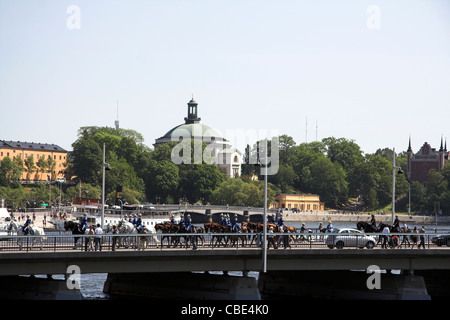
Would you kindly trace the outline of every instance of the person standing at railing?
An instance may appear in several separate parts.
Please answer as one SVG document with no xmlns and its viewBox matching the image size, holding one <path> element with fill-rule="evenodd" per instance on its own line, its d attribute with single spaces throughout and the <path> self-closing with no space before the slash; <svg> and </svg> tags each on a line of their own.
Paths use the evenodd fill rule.
<svg viewBox="0 0 450 320">
<path fill-rule="evenodd" d="M 94 240 L 95 251 L 97 251 L 99 248 L 99 251 L 102 251 L 101 235 L 103 234 L 103 231 L 100 225 L 101 224 L 97 224 L 97 227 L 94 232 L 95 232 L 96 236 L 97 235 Z"/>
<path fill-rule="evenodd" d="M 425 236 L 421 235 L 420 236 L 420 242 L 418 246 L 419 250 L 422 245 L 423 249 L 425 249 Z M 425 233 L 425 228 L 423 225 L 419 232 L 420 233 Z"/>
<path fill-rule="evenodd" d="M 332 232 L 334 227 L 333 226 L 331 221 L 329 221 L 327 226 L 326 228 L 326 232 Z"/>
<path fill-rule="evenodd" d="M 383 235 L 382 236 L 382 248 L 387 248 L 388 246 L 388 235 L 386 235 L 390 233 L 389 227 L 386 224 L 384 228 L 382 231 Z"/>
<path fill-rule="evenodd" d="M 115 251 L 115 249 L 118 237 L 117 236 L 113 236 L 112 239 L 112 251 Z M 119 233 L 118 229 L 116 225 L 113 225 L 113 227 L 112 234 L 115 235 L 119 234 Z"/>
</svg>

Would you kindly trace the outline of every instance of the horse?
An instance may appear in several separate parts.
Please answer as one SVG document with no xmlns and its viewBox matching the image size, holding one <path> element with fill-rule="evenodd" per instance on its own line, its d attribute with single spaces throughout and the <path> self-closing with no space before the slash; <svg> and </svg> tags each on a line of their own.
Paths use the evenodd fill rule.
<svg viewBox="0 0 450 320">
<path fill-rule="evenodd" d="M 162 223 L 157 223 L 154 227 L 157 233 L 168 234 L 172 234 L 176 233 L 180 230 L 180 226 L 172 223 L 170 222 L 166 222 Z M 175 248 L 179 242 L 179 238 L 177 237 L 162 236 L 160 242 L 161 240 L 161 246 L 163 246 L 163 242 L 166 238 L 168 243 L 167 245 L 169 249 L 172 244 Z"/>
<path fill-rule="evenodd" d="M 219 234 L 227 232 L 226 231 L 226 226 L 223 225 L 219 223 L 205 223 L 204 226 L 205 231 L 209 233 L 213 233 L 210 244 L 211 244 L 213 248 L 215 245 L 221 246 L 219 245 L 223 242 L 221 241 L 224 240 L 224 248 L 227 244 L 227 240 L 225 236 Z M 214 244 L 214 239 L 216 240 Z"/>
<path fill-rule="evenodd" d="M 73 232 L 72 233 L 72 235 L 78 235 L 85 234 L 87 230 L 87 229 L 83 232 L 84 231 L 80 231 L 80 223 L 76 221 L 70 220 L 66 220 L 64 223 L 64 228 L 66 232 L 69 231 Z M 77 243 L 80 237 L 74 237 L 74 245 L 73 249 L 76 249 Z"/>
<path fill-rule="evenodd" d="M 366 233 L 375 233 L 380 231 L 379 227 L 374 226 L 368 222 L 360 221 L 356 224 L 357 229 Z M 384 229 L 384 224 L 383 227 Z"/>
<path fill-rule="evenodd" d="M 16 234 L 19 236 L 24 236 L 25 234 L 23 231 L 22 226 L 19 226 L 17 222 L 13 220 L 12 220 L 7 228 L 7 231 L 9 235 L 13 230 L 18 233 Z M 43 248 L 43 240 L 47 238 L 45 237 L 33 237 L 33 236 L 29 234 L 26 236 L 32 236 L 33 238 L 32 244 L 30 250 L 34 247 L 35 242 L 39 239 L 40 245 L 40 250 L 44 249 Z M 35 236 L 44 236 L 45 234 L 44 230 L 42 228 L 35 226 L 32 227 Z M 22 238 L 17 239 L 17 243 L 19 246 L 19 250 L 22 250 Z"/>
<path fill-rule="evenodd" d="M 119 234 L 138 234 L 137 230 L 133 224 L 123 219 L 121 220 L 120 220 L 117 226 L 117 227 Z M 130 237 L 132 239 L 128 239 L 125 237 L 119 237 L 117 247 L 118 249 L 122 244 L 122 239 L 124 242 L 123 244 L 125 248 L 128 248 L 128 246 L 132 246 L 133 248 L 134 241 L 134 237 Z M 126 243 L 129 240 L 129 244 Z"/>
</svg>

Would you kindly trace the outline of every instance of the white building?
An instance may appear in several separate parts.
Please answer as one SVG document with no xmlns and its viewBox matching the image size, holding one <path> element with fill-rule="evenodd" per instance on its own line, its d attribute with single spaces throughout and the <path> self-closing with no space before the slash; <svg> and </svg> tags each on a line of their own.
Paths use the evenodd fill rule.
<svg viewBox="0 0 450 320">
<path fill-rule="evenodd" d="M 188 113 L 184 123 L 174 127 L 161 137 L 155 140 L 154 147 L 156 148 L 162 144 L 174 141 L 179 141 L 188 138 L 198 141 L 205 142 L 211 149 L 211 153 L 217 166 L 225 171 L 229 177 L 239 177 L 241 173 L 242 153 L 235 148 L 232 147 L 229 141 L 222 137 L 214 130 L 208 126 L 200 123 L 201 119 L 198 116 L 198 104 L 192 98 L 188 105 Z"/>
</svg>

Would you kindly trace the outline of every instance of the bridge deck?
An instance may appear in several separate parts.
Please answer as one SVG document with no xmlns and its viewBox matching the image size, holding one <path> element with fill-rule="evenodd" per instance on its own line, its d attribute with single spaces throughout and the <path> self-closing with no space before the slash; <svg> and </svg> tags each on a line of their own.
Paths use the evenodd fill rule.
<svg viewBox="0 0 450 320">
<path fill-rule="evenodd" d="M 143 251 L 130 250 L 86 252 L 77 250 L 56 252 L 42 251 L 31 251 L 25 254 L 21 252 L 4 252 L 0 254 L 0 275 L 43 274 L 66 274 L 70 265 L 77 265 L 82 273 L 173 272 L 188 271 L 256 271 L 262 270 L 262 250 L 255 248 L 242 248 L 238 250 L 234 248 L 211 249 L 188 250 L 184 249 L 166 249 L 162 250 L 154 249 Z M 383 249 L 367 250 L 345 249 L 340 250 L 318 249 L 305 249 L 269 250 L 267 259 L 268 263 L 268 270 L 344 270 L 359 269 L 364 270 L 371 265 L 376 265 L 383 269 L 399 269 L 414 270 L 445 269 L 450 270 L 450 249 L 440 249 L 389 250 Z"/>
</svg>

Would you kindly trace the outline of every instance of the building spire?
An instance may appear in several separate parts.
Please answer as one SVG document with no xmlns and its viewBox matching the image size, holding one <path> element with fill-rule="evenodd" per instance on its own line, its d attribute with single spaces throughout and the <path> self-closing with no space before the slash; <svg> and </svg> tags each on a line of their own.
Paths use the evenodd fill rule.
<svg viewBox="0 0 450 320">
<path fill-rule="evenodd" d="M 443 144 L 443 135 L 441 135 L 441 140 L 440 151 L 439 149 L 440 152 L 444 151 Z"/>
<path fill-rule="evenodd" d="M 411 144 L 411 136 L 409 136 L 409 145 L 407 151 L 407 152 L 411 152 L 412 151 Z"/>
</svg>

